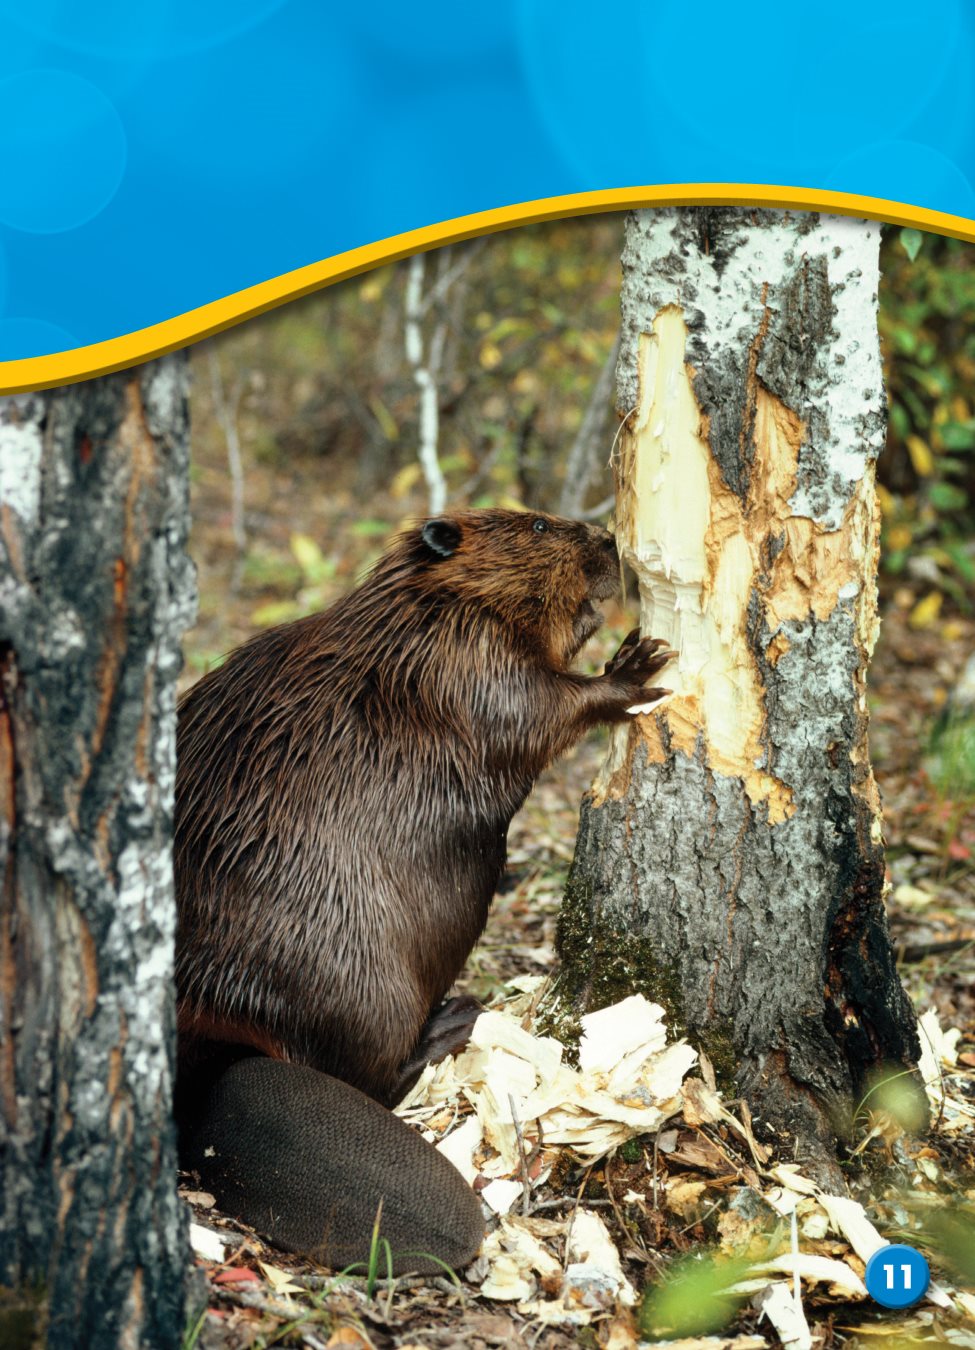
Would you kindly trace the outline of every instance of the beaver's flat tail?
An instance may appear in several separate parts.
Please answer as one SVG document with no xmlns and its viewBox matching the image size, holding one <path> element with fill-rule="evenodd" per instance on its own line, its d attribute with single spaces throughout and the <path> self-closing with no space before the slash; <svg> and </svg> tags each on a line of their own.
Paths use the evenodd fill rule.
<svg viewBox="0 0 975 1350">
<path fill-rule="evenodd" d="M 279 1248 L 304 1254 L 337 1271 L 369 1260 L 378 1206 L 382 1203 L 379 1233 L 393 1253 L 393 1272 L 443 1273 L 438 1261 L 456 1269 L 468 1264 L 477 1253 L 485 1231 L 479 1202 L 458 1171 L 440 1153 L 392 1113 L 356 1089 L 312 1068 L 253 1056 L 230 1065 L 195 1102 L 185 1101 L 180 1143 L 180 1166 L 198 1173 L 203 1186 L 215 1196 L 219 1210 L 246 1223 Z M 380 1246 L 378 1276 L 387 1275 L 386 1247 Z"/>
</svg>

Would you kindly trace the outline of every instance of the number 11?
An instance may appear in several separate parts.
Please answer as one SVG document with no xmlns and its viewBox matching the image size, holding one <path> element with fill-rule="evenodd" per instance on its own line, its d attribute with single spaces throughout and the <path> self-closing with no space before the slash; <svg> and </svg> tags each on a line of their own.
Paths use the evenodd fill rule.
<svg viewBox="0 0 975 1350">
<path fill-rule="evenodd" d="M 886 1274 L 886 1288 L 892 1291 L 895 1287 L 894 1280 L 894 1273 L 896 1268 L 893 1264 L 889 1263 L 884 1265 L 884 1269 Z M 903 1287 L 905 1291 L 910 1290 L 911 1286 L 911 1266 L 906 1263 L 900 1266 L 903 1276 Z"/>
</svg>

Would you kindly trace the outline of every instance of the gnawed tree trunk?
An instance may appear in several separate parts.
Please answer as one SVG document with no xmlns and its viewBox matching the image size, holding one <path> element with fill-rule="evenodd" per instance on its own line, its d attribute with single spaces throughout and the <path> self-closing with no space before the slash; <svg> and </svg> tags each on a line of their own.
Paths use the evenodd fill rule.
<svg viewBox="0 0 975 1350">
<path fill-rule="evenodd" d="M 180 1342 L 186 1257 L 184 1225 L 175 1190 L 175 1140 L 171 1111 L 175 1020 L 172 972 L 175 919 L 170 846 L 175 759 L 175 684 L 180 662 L 180 636 L 193 614 L 195 587 L 186 555 L 188 442 L 185 357 L 173 355 L 134 371 L 53 392 L 0 400 L 0 1130 L 0 1344 L 61 1347 L 172 1346 Z"/>
<path fill-rule="evenodd" d="M 770 1126 L 789 1131 L 826 1169 L 857 1094 L 878 1065 L 913 1066 L 919 1053 L 914 1015 L 897 977 L 883 905 L 884 864 L 878 794 L 868 759 L 865 676 L 877 629 L 875 577 L 878 549 L 873 463 L 884 442 L 884 398 L 876 321 L 879 227 L 873 223 L 771 211 L 682 209 L 638 214 L 628 220 L 622 300 L 623 339 L 617 405 L 626 420 L 617 467 L 619 542 L 640 583 L 642 631 L 668 640 L 680 658 L 660 676 L 675 697 L 618 734 L 585 806 L 559 933 L 566 991 L 578 1003 L 594 1007 L 637 988 L 658 999 Z"/>
</svg>

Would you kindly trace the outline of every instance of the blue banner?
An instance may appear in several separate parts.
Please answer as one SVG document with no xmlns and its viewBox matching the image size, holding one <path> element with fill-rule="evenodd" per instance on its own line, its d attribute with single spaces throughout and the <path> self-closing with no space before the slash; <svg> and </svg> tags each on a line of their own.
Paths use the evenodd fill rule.
<svg viewBox="0 0 975 1350">
<path fill-rule="evenodd" d="M 119 339 L 313 264 L 443 222 L 545 198 L 578 194 L 578 209 L 606 208 L 598 194 L 657 185 L 734 185 L 747 201 L 749 184 L 798 188 L 816 206 L 823 191 L 871 197 L 932 213 L 917 223 L 975 236 L 975 13 L 963 0 L 923 8 L 906 0 L 821 0 L 816 6 L 660 4 L 652 0 L 604 0 L 598 5 L 551 0 L 500 0 L 478 7 L 446 3 L 325 6 L 305 0 L 162 0 L 78 5 L 75 0 L 2 0 L 0 24 L 0 360 L 16 361 Z M 307 288 L 341 272 L 306 278 Z"/>
</svg>

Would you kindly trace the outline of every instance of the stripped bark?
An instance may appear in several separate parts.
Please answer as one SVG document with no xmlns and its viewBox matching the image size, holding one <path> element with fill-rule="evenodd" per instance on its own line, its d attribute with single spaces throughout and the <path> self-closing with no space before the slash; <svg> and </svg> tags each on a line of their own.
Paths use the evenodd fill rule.
<svg viewBox="0 0 975 1350">
<path fill-rule="evenodd" d="M 175 761 L 175 685 L 180 663 L 179 637 L 193 615 L 195 585 L 184 549 L 188 522 L 186 358 L 176 354 L 134 371 L 47 393 L 0 400 L 0 1172 L 0 1343 L 67 1347 L 168 1346 L 180 1343 L 186 1259 L 184 1225 L 175 1190 L 175 1140 L 170 1108 L 174 1057 L 172 814 Z"/>
<path fill-rule="evenodd" d="M 875 573 L 879 548 L 873 465 L 884 441 L 885 413 L 876 319 L 879 227 L 868 222 L 742 209 L 682 209 L 634 215 L 627 225 L 618 406 L 626 421 L 616 468 L 618 541 L 639 579 L 643 631 L 665 639 L 680 655 L 661 678 L 676 691 L 661 709 L 619 732 L 585 806 L 560 929 L 565 988 L 576 1002 L 592 1007 L 636 986 L 658 998 L 770 1126 L 789 1131 L 827 1170 L 858 1093 L 880 1065 L 913 1066 L 919 1053 L 914 1015 L 897 977 L 883 905 L 884 865 L 879 799 L 867 752 L 866 670 L 877 632 Z"/>
</svg>

